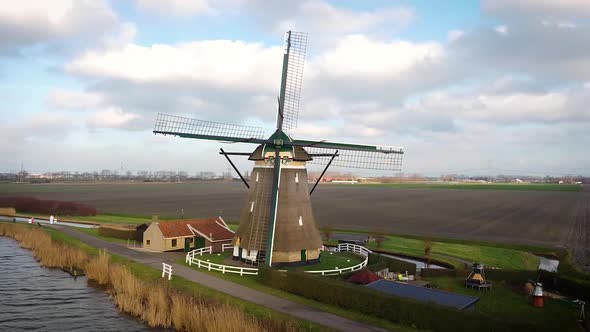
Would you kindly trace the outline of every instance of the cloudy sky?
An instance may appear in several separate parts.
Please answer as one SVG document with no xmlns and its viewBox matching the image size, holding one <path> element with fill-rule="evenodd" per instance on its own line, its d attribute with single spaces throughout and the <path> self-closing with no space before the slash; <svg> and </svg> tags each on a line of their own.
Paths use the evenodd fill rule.
<svg viewBox="0 0 590 332">
<path fill-rule="evenodd" d="M 270 135 L 274 123 L 279 86 L 284 32 L 290 29 L 310 33 L 298 128 L 291 133 L 293 137 L 400 146 L 405 147 L 404 172 L 430 174 L 449 173 L 590 174 L 590 0 L 378 1 L 351 1 L 173 0 L 0 0 L 0 157 L 0 171 L 19 169 L 22 162 L 29 171 L 67 170 L 76 171 L 110 169 L 150 170 L 221 171 L 227 169 L 226 161 L 217 154 L 220 143 L 154 136 L 151 132 L 157 111 L 225 122 L 263 126 Z M 224 145 L 225 150 L 247 151 L 252 146 Z M 249 167 L 247 162 L 239 161 L 240 168 Z"/>
</svg>

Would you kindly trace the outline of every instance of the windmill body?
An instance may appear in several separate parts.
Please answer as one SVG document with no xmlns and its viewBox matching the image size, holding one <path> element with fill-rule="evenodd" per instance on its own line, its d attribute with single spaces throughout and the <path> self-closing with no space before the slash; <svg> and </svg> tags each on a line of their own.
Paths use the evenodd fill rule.
<svg viewBox="0 0 590 332">
<path fill-rule="evenodd" d="M 299 103 L 307 38 L 307 34 L 290 31 L 286 33 L 281 86 L 278 102 L 278 110 L 275 133 L 265 140 L 262 128 L 192 119 L 173 115 L 158 114 L 154 134 L 171 135 L 186 138 L 210 140 L 235 143 L 257 144 L 255 151 L 251 153 L 221 151 L 249 189 L 240 217 L 240 224 L 233 242 L 233 258 L 253 264 L 263 263 L 269 266 L 308 264 L 318 261 L 322 241 L 312 211 L 309 192 L 306 163 L 326 164 L 322 176 L 330 165 L 353 168 L 388 170 L 401 170 L 403 148 L 378 145 L 340 143 L 325 141 L 295 140 L 283 131 L 297 127 Z M 248 156 L 254 163 L 250 184 L 245 181 L 229 157 L 231 155 Z"/>
<path fill-rule="evenodd" d="M 321 237 L 317 228 L 310 201 L 306 163 L 313 158 L 301 147 L 284 147 L 279 152 L 280 173 L 278 187 L 278 196 L 272 252 L 273 266 L 279 266 L 315 263 L 319 257 L 319 252 L 322 245 Z M 242 261 L 257 264 L 265 261 L 267 253 L 270 234 L 269 225 L 271 206 L 273 198 L 273 184 L 276 150 L 265 144 L 260 146 L 250 155 L 249 160 L 255 161 L 251 174 L 250 189 L 240 215 L 240 223 L 233 242 L 234 248 L 233 257 Z M 288 136 L 284 135 L 284 139 L 291 141 Z"/>
</svg>

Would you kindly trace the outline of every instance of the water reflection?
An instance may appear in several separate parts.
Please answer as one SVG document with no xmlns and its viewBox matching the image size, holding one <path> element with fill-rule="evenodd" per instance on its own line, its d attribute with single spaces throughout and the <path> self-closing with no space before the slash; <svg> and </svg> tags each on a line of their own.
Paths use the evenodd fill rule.
<svg viewBox="0 0 590 332">
<path fill-rule="evenodd" d="M 16 241 L 10 238 L 0 236 L 0 266 L 2 270 L 0 274 L 0 331 L 155 331 L 140 322 L 118 311 L 105 292 L 88 286 L 86 277 L 80 277 L 75 280 L 66 273 L 60 270 L 43 268 L 35 261 L 30 252 L 19 247 Z"/>
</svg>

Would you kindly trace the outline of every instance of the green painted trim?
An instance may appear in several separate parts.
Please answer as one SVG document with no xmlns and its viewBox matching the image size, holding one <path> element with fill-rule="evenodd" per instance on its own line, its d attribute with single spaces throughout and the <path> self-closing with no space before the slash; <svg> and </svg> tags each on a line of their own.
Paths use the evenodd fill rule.
<svg viewBox="0 0 590 332">
<path fill-rule="evenodd" d="M 380 146 L 370 145 L 355 144 L 320 141 L 298 140 L 294 140 L 291 142 L 285 144 L 289 145 L 307 147 L 327 148 L 334 149 L 348 150 L 363 151 L 367 151 L 389 153 L 403 154 L 403 151 L 400 147 L 399 150 L 394 150 L 380 149 Z"/>
<path fill-rule="evenodd" d="M 154 134 L 171 135 L 186 138 L 198 139 L 220 141 L 225 141 L 243 143 L 259 144 L 263 144 L 272 143 L 267 140 L 263 139 L 255 138 L 244 138 L 225 136 L 204 135 L 196 134 L 189 134 L 183 133 L 173 132 L 153 131 Z"/>
</svg>

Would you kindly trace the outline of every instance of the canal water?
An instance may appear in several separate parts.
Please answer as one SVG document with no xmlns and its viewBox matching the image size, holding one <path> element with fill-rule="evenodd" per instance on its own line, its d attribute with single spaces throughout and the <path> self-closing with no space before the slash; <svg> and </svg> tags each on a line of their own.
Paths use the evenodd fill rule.
<svg viewBox="0 0 590 332">
<path fill-rule="evenodd" d="M 105 292 L 88 286 L 86 277 L 73 278 L 68 274 L 60 270 L 41 267 L 28 250 L 20 248 L 17 242 L 10 238 L 0 236 L 0 331 L 155 331 L 137 320 L 118 311 Z"/>
</svg>

